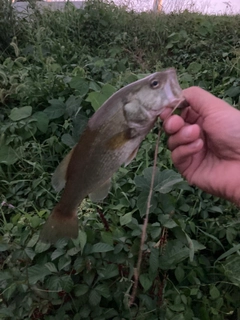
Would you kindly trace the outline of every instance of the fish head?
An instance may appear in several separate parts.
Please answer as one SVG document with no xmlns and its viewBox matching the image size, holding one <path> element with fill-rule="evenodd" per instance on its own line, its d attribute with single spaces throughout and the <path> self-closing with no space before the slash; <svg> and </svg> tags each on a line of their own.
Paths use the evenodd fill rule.
<svg viewBox="0 0 240 320">
<path fill-rule="evenodd" d="M 157 72 L 143 79 L 142 78 L 141 88 L 139 85 L 139 90 L 136 92 L 137 98 L 141 103 L 145 110 L 154 116 L 158 116 L 164 109 L 169 107 L 172 108 L 176 107 L 180 102 L 184 100 L 183 94 L 178 81 L 176 72 L 174 68 L 170 68 L 164 71 Z"/>
</svg>

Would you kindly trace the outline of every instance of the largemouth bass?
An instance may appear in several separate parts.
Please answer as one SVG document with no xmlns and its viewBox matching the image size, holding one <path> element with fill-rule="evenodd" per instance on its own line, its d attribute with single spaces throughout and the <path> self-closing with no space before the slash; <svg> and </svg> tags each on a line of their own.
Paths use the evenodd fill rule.
<svg viewBox="0 0 240 320">
<path fill-rule="evenodd" d="M 53 175 L 52 180 L 53 187 L 58 191 L 64 188 L 60 201 L 53 210 L 44 226 L 40 236 L 41 241 L 54 243 L 61 238 L 76 238 L 78 235 L 78 219 L 77 214 L 78 206 L 88 194 L 93 201 L 99 201 L 104 199 L 107 195 L 110 188 L 111 178 L 121 165 L 126 165 L 130 163 L 136 155 L 140 144 L 145 137 L 153 127 L 156 120 L 159 115 L 165 108 L 170 107 L 174 108 L 179 102 L 183 100 L 182 91 L 178 83 L 175 69 L 171 68 L 161 72 L 157 72 L 124 87 L 111 96 L 95 113 L 90 119 L 84 132 L 81 136 L 77 144 L 58 166 Z"/>
</svg>

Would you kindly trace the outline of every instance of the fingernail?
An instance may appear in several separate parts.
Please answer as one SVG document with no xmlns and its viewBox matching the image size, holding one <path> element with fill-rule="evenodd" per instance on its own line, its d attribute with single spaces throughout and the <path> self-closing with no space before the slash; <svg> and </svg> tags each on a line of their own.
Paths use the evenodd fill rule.
<svg viewBox="0 0 240 320">
<path fill-rule="evenodd" d="M 193 131 L 191 126 L 187 126 L 189 127 L 184 128 L 184 132 L 183 133 L 186 138 L 190 138 L 192 134 L 192 130 Z"/>
<path fill-rule="evenodd" d="M 199 147 L 202 142 L 202 140 L 201 139 L 197 139 L 197 140 L 193 142 L 190 144 L 189 145 L 191 148 L 196 149 Z"/>
</svg>

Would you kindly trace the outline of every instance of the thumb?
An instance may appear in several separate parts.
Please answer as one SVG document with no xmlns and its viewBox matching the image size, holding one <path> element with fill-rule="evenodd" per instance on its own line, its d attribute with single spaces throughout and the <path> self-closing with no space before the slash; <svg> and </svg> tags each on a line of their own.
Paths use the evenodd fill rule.
<svg viewBox="0 0 240 320">
<path fill-rule="evenodd" d="M 216 97 L 210 93 L 199 87 L 194 86 L 183 90 L 183 94 L 185 98 L 194 111 L 200 114 L 204 117 L 214 113 L 217 111 L 222 110 L 228 108 L 232 108 L 229 104 L 222 100 Z"/>
</svg>

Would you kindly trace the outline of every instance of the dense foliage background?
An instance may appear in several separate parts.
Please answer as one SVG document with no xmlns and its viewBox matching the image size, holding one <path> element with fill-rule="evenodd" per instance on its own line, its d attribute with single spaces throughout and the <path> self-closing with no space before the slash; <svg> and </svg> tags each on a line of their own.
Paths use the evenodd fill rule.
<svg viewBox="0 0 240 320">
<path fill-rule="evenodd" d="M 86 199 L 79 208 L 80 232 L 78 240 L 61 240 L 54 247 L 38 242 L 39 230 L 59 198 L 54 192 L 50 183 L 52 173 L 63 157 L 77 141 L 88 119 L 110 95 L 121 87 L 150 73 L 169 67 L 177 68 L 180 83 L 183 88 L 193 85 L 199 85 L 238 108 L 240 91 L 240 16 L 206 16 L 186 11 L 170 15 L 128 12 L 111 4 L 90 0 L 84 10 L 77 10 L 68 2 L 63 12 L 39 11 L 32 5 L 32 13 L 17 20 L 10 3 L 6 0 L 0 3 L 0 204 L 1 221 L 0 250 L 0 319 L 91 319 L 96 320 L 117 319 L 205 320 L 240 319 L 240 212 L 234 205 L 189 186 L 174 169 L 166 143 L 166 136 L 162 135 L 158 150 L 158 166 L 137 295 L 134 305 L 129 309 L 128 302 L 133 286 L 133 274 L 139 250 L 140 240 L 151 176 L 157 132 L 153 130 L 143 142 L 136 158 L 129 166 L 120 169 L 114 177 L 111 193 L 104 203 L 98 206 Z"/>
</svg>

